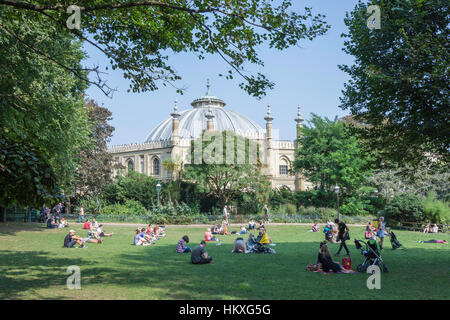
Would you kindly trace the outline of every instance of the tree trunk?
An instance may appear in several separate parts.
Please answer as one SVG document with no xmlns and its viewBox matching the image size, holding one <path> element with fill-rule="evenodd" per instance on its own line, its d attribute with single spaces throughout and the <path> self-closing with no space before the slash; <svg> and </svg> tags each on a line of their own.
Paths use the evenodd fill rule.
<svg viewBox="0 0 450 320">
<path fill-rule="evenodd" d="M 0 222 L 1 222 L 5 223 L 6 221 L 6 208 L 1 206 L 0 207 Z"/>
</svg>

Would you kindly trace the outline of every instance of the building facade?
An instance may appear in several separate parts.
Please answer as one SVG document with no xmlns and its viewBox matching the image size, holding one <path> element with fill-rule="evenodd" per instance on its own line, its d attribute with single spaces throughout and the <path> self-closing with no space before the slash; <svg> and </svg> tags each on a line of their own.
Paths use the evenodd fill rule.
<svg viewBox="0 0 450 320">
<path fill-rule="evenodd" d="M 205 130 L 212 133 L 216 132 L 232 131 L 236 134 L 245 138 L 259 146 L 260 154 L 264 160 L 262 168 L 264 174 L 270 179 L 273 188 L 279 188 L 285 185 L 292 190 L 303 190 L 310 186 L 298 174 L 294 175 L 291 171 L 295 156 L 296 142 L 274 139 L 272 125 L 273 119 L 269 105 L 265 118 L 266 126 L 265 130 L 255 122 L 225 107 L 226 103 L 222 100 L 210 94 L 209 83 L 206 95 L 194 100 L 191 104 L 192 108 L 179 112 L 175 101 L 174 109 L 169 118 L 165 120 L 152 130 L 143 143 L 114 146 L 107 148 L 112 155 L 115 162 L 123 165 L 126 171 L 133 170 L 154 177 L 163 181 L 175 179 L 177 170 L 182 170 L 184 164 L 189 164 L 191 160 L 191 141 L 200 138 Z M 297 140 L 301 137 L 302 119 L 300 113 L 300 107 L 298 107 L 298 114 L 295 120 L 297 124 Z M 168 159 L 177 166 L 166 165 Z M 120 174 L 116 170 L 113 175 Z"/>
</svg>

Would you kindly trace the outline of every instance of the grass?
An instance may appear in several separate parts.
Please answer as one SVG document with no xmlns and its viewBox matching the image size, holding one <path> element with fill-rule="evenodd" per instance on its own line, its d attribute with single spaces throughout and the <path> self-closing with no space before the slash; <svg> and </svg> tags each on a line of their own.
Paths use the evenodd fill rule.
<svg viewBox="0 0 450 320">
<path fill-rule="evenodd" d="M 243 254 L 231 254 L 233 243 L 236 236 L 219 236 L 223 243 L 220 247 L 210 242 L 206 248 L 215 261 L 213 265 L 191 265 L 189 254 L 178 254 L 174 252 L 177 241 L 185 234 L 189 235 L 192 248 L 202 239 L 205 228 L 181 226 L 167 228 L 165 237 L 150 247 L 136 247 L 131 245 L 135 228 L 128 226 L 105 226 L 105 231 L 116 233 L 112 238 L 105 238 L 104 245 L 88 244 L 88 249 L 72 249 L 62 248 L 64 236 L 68 233 L 68 229 L 47 230 L 39 224 L 9 223 L 0 225 L 0 299 L 448 299 L 450 295 L 450 258 L 448 245 L 416 243 L 418 240 L 439 239 L 450 241 L 448 234 L 430 235 L 416 232 L 396 231 L 397 237 L 408 250 L 392 250 L 388 239 L 382 254 L 390 272 L 381 276 L 381 290 L 368 290 L 366 284 L 368 274 L 340 274 L 324 275 L 304 270 L 307 264 L 315 262 L 319 243 L 323 238 L 323 233 L 310 233 L 307 226 L 268 226 L 268 233 L 277 245 L 275 255 Z M 81 290 L 70 290 L 66 288 L 67 268 L 71 265 L 78 265 L 81 269 Z M 363 236 L 364 232 L 362 227 L 350 227 L 352 240 L 348 243 L 351 251 L 354 270 L 363 257 L 354 246 L 353 239 Z M 84 237 L 86 232 L 78 225 L 71 227 Z M 338 244 L 330 244 L 332 254 L 337 250 Z"/>
</svg>

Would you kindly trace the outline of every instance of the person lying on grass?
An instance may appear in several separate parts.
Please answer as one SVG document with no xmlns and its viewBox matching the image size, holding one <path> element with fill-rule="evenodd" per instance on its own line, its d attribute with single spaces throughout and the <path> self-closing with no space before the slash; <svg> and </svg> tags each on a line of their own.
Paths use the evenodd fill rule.
<svg viewBox="0 0 450 320">
<path fill-rule="evenodd" d="M 178 242 L 176 248 L 176 252 L 179 253 L 186 253 L 191 252 L 191 251 L 190 247 L 189 247 L 184 244 L 189 243 L 189 237 L 186 235 L 184 235 Z"/>
<path fill-rule="evenodd" d="M 205 241 L 218 241 L 218 238 L 214 236 L 212 236 L 211 229 L 209 228 L 208 227 L 205 233 Z"/>
<path fill-rule="evenodd" d="M 191 263 L 194 264 L 213 264 L 212 257 L 208 256 L 208 254 L 205 249 L 206 243 L 203 239 L 199 246 L 195 247 L 191 254 Z"/>
<path fill-rule="evenodd" d="M 140 228 L 136 229 L 136 234 L 134 238 L 134 245 L 139 246 L 145 246 L 150 245 L 150 244 L 145 237 L 144 237 Z"/>
<path fill-rule="evenodd" d="M 332 261 L 331 254 L 328 247 L 326 242 L 325 241 L 320 243 L 320 248 L 318 254 L 317 264 L 319 265 L 319 269 L 321 269 L 325 272 L 328 272 L 332 271 L 335 273 L 340 272 L 344 273 L 348 273 L 352 271 L 351 270 L 347 270 L 343 268 L 340 264 Z"/>
<path fill-rule="evenodd" d="M 96 231 L 99 237 L 109 237 L 113 236 L 114 233 L 113 232 L 109 234 L 104 233 L 103 228 L 103 224 L 100 224 L 98 228 L 97 227 Z"/>
<path fill-rule="evenodd" d="M 75 235 L 75 231 L 74 230 L 70 230 L 68 235 L 65 236 L 63 247 L 70 248 L 74 247 L 75 244 L 77 244 L 82 248 L 86 248 L 88 247 L 83 244 L 83 241 L 81 237 Z"/>
</svg>

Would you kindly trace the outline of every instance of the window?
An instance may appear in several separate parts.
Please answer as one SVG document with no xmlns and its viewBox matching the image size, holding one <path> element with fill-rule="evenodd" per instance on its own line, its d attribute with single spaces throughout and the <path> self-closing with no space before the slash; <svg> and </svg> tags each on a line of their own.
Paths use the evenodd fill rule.
<svg viewBox="0 0 450 320">
<path fill-rule="evenodd" d="M 288 175 L 288 164 L 286 160 L 285 159 L 281 159 L 280 162 L 279 171 L 280 175 Z"/>
<path fill-rule="evenodd" d="M 140 158 L 140 172 L 143 173 L 144 173 L 144 155 L 141 155 Z"/>
<path fill-rule="evenodd" d="M 160 162 L 158 158 L 154 158 L 153 161 L 153 175 L 158 176 L 160 175 Z"/>
<path fill-rule="evenodd" d="M 127 164 L 128 172 L 134 171 L 134 163 L 132 159 L 128 159 Z"/>
</svg>

